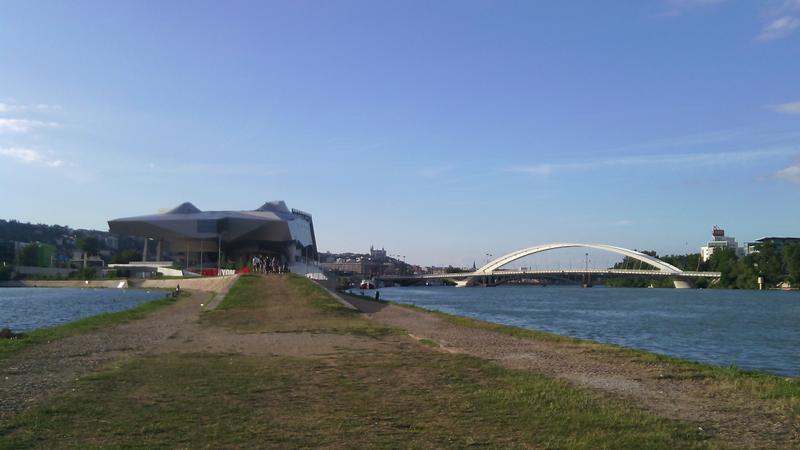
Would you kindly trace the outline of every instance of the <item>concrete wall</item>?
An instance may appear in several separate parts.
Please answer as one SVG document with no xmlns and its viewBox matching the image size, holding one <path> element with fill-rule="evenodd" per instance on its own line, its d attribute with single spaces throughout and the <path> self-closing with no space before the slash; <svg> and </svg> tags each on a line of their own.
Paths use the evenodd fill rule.
<svg viewBox="0 0 800 450">
<path fill-rule="evenodd" d="M 179 284 L 182 289 L 195 290 L 220 293 L 227 289 L 236 280 L 238 275 L 230 276 L 200 278 L 155 280 L 128 280 L 130 288 L 175 289 Z M 0 287 L 48 287 L 71 288 L 116 288 L 121 283 L 127 280 L 118 280 L 91 280 L 87 282 L 83 280 L 50 280 L 42 281 L 28 280 L 0 282 Z"/>
<path fill-rule="evenodd" d="M 19 274 L 28 275 L 35 275 L 55 277 L 56 276 L 61 276 L 66 277 L 77 269 L 71 268 L 59 268 L 45 267 L 23 266 L 15 266 L 13 270 Z"/>
<path fill-rule="evenodd" d="M 116 288 L 120 282 L 126 281 L 117 279 L 118 280 L 89 280 L 88 283 L 83 280 L 30 280 L 12 281 L 0 282 L 0 287 L 49 287 L 84 288 Z"/>
<path fill-rule="evenodd" d="M 131 287 L 175 289 L 179 284 L 182 289 L 196 290 L 214 292 L 221 292 L 229 287 L 238 277 L 238 275 L 232 276 L 212 277 L 179 279 L 155 280 L 131 281 Z"/>
</svg>

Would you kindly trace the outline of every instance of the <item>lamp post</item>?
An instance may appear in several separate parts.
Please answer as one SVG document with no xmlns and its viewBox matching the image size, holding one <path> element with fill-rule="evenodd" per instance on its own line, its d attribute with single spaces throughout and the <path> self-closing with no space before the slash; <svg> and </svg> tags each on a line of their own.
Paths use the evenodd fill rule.
<svg viewBox="0 0 800 450">
<path fill-rule="evenodd" d="M 753 265 L 755 271 L 757 275 L 757 280 L 758 290 L 763 290 L 764 278 L 758 269 L 758 263 L 754 263 Z"/>
</svg>

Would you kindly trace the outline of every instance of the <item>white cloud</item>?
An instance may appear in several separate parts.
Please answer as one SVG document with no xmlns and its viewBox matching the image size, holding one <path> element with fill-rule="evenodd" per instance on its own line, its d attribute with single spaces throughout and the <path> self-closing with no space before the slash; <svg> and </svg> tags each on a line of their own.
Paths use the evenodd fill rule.
<svg viewBox="0 0 800 450">
<path fill-rule="evenodd" d="M 616 221 L 613 224 L 617 226 L 628 226 L 633 224 L 633 221 L 627 219 L 624 219 Z"/>
<path fill-rule="evenodd" d="M 765 25 L 760 34 L 756 37 L 756 41 L 762 42 L 766 42 L 787 37 L 795 31 L 800 25 L 800 19 L 789 16 L 785 16 L 776 19 Z"/>
<path fill-rule="evenodd" d="M 23 119 L 16 119 L 0 118 L 0 133 L 15 133 L 19 134 L 28 133 L 40 128 L 54 127 L 58 125 L 51 122 L 44 122 L 35 120 Z"/>
<path fill-rule="evenodd" d="M 792 165 L 778 171 L 774 175 L 774 177 L 782 180 L 794 183 L 800 184 L 800 163 Z"/>
<path fill-rule="evenodd" d="M 800 114 L 800 101 L 796 102 L 792 102 L 767 106 L 766 108 L 776 112 L 788 114 Z"/>
<path fill-rule="evenodd" d="M 34 149 L 22 148 L 15 148 L 0 148 L 0 155 L 28 164 L 39 164 L 54 168 L 64 166 L 64 161 L 52 158 Z"/>
</svg>

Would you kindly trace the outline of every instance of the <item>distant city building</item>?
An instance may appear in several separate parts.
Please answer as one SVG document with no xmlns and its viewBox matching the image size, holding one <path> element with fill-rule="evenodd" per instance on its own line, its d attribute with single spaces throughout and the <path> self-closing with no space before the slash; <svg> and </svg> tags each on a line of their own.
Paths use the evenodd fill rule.
<svg viewBox="0 0 800 450">
<path fill-rule="evenodd" d="M 103 241 L 104 242 L 106 247 L 111 250 L 117 250 L 119 247 L 119 238 L 115 236 L 109 236 L 111 235 L 102 237 Z"/>
<path fill-rule="evenodd" d="M 384 260 L 387 258 L 387 254 L 386 250 L 382 248 L 381 250 L 374 249 L 371 245 L 370 250 L 370 257 L 374 260 Z"/>
<path fill-rule="evenodd" d="M 321 262 L 320 266 L 323 270 L 327 270 L 342 273 L 348 273 L 361 275 L 366 274 L 365 263 L 363 260 L 346 260 L 339 257 L 336 261 L 330 262 Z"/>
<path fill-rule="evenodd" d="M 800 243 L 800 238 L 796 237 L 765 237 L 746 244 L 746 254 L 757 253 L 761 245 L 768 243 L 772 245 L 777 252 L 782 252 L 783 247 L 788 244 L 795 244 Z"/>
<path fill-rule="evenodd" d="M 707 262 L 716 249 L 732 249 L 736 252 L 737 256 L 742 256 L 744 253 L 744 249 L 740 248 L 735 239 L 736 238 L 725 236 L 725 230 L 714 226 L 712 230 L 712 240 L 707 243 L 707 245 L 700 248 L 700 254 L 703 262 Z"/>
<path fill-rule="evenodd" d="M 98 255 L 86 255 L 86 263 L 87 267 L 105 267 L 105 263 L 103 259 Z M 82 251 L 73 251 L 72 256 L 69 262 L 72 267 L 79 268 L 83 266 L 84 259 L 83 258 L 84 256 Z"/>
<path fill-rule="evenodd" d="M 391 275 L 400 273 L 400 267 L 406 264 L 393 257 L 389 257 L 387 251 L 383 248 L 379 250 L 371 246 L 368 254 L 348 253 L 333 254 L 328 252 L 320 255 L 320 267 L 325 270 L 341 273 L 356 274 L 369 278 L 386 275 Z"/>
</svg>

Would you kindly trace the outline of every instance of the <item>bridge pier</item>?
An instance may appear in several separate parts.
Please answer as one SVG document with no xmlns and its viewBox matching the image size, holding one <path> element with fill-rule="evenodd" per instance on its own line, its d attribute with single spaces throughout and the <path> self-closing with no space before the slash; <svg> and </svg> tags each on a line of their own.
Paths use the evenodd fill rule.
<svg viewBox="0 0 800 450">
<path fill-rule="evenodd" d="M 690 281 L 687 280 L 673 279 L 673 283 L 675 288 L 678 289 L 689 289 L 694 288 Z"/>
</svg>

